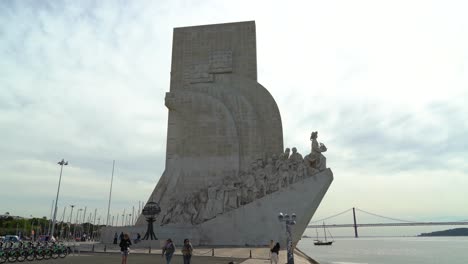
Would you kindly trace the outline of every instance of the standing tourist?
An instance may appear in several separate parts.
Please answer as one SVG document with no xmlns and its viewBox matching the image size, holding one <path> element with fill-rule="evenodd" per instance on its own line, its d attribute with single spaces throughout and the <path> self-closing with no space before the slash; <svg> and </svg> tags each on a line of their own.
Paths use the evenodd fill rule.
<svg viewBox="0 0 468 264">
<path fill-rule="evenodd" d="M 171 263 L 171 260 L 173 255 L 175 251 L 175 246 L 171 239 L 170 238 L 166 240 L 166 243 L 163 248 L 162 252 L 162 256 L 165 256 L 166 258 L 166 263 L 169 264 Z"/>
<path fill-rule="evenodd" d="M 278 262 L 278 257 L 280 248 L 280 244 L 277 242 L 275 246 L 271 249 L 271 261 L 273 264 L 277 264 Z"/>
<path fill-rule="evenodd" d="M 182 249 L 182 253 L 184 262 L 184 264 L 190 264 L 192 254 L 193 250 L 193 248 L 189 240 L 190 239 L 184 239 L 184 244 Z"/>
<path fill-rule="evenodd" d="M 121 253 L 122 257 L 122 264 L 126 264 L 127 262 L 127 257 L 129 253 L 129 248 L 132 243 L 131 242 L 128 234 L 124 234 L 123 237 L 123 238 L 120 242 Z"/>
</svg>

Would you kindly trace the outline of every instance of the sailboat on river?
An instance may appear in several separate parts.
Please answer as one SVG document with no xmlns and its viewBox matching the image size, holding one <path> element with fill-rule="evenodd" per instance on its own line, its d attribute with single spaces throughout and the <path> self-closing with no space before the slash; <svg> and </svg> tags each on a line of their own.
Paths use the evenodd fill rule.
<svg viewBox="0 0 468 264">
<path fill-rule="evenodd" d="M 333 238 L 329 232 L 329 234 L 332 239 L 331 241 L 327 240 L 327 231 L 325 227 L 325 224 L 323 223 L 324 236 L 324 240 L 320 240 L 318 236 L 318 232 L 316 229 L 317 234 L 317 238 L 318 239 L 314 240 L 314 245 L 320 246 L 323 245 L 332 245 L 333 241 L 334 242 Z"/>
</svg>

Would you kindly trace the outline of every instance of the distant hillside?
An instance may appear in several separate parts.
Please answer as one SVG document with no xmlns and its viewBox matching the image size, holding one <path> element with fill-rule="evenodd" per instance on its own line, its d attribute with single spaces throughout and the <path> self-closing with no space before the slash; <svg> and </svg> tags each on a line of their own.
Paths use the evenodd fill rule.
<svg viewBox="0 0 468 264">
<path fill-rule="evenodd" d="M 437 231 L 429 233 L 423 233 L 417 236 L 468 236 L 468 228 L 454 228 L 456 229 L 452 229 L 441 231 Z"/>
</svg>

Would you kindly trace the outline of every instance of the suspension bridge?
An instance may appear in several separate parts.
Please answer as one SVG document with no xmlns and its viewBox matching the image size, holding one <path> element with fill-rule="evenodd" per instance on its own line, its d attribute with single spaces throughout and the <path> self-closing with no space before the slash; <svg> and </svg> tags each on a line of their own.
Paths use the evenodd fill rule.
<svg viewBox="0 0 468 264">
<path fill-rule="evenodd" d="M 313 221 L 306 227 L 311 228 L 319 228 L 323 227 L 330 228 L 339 228 L 350 227 L 354 228 L 356 239 L 358 236 L 358 227 L 379 227 L 402 226 L 427 226 L 450 225 L 468 225 L 468 220 L 443 222 L 432 221 L 424 222 L 416 221 L 412 221 L 389 217 L 373 213 L 353 207 L 344 211 L 322 219 Z M 357 223 L 356 211 L 386 220 L 397 221 L 397 222 L 371 223 Z M 328 220 L 345 214 L 350 212 L 352 211 L 353 220 L 353 224 L 330 224 L 328 225 L 324 224 L 325 220 Z M 317 223 L 324 223 L 322 224 L 315 224 Z"/>
</svg>

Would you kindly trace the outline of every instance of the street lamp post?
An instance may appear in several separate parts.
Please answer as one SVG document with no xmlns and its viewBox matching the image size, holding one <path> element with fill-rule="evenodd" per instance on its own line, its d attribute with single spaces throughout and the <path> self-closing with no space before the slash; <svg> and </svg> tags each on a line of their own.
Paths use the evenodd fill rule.
<svg viewBox="0 0 468 264">
<path fill-rule="evenodd" d="M 70 218 L 70 223 L 68 232 L 67 236 L 69 240 L 70 239 L 71 231 L 72 222 L 73 210 L 75 206 L 76 205 L 70 205 L 71 209 L 70 216 L 69 220 Z"/>
<path fill-rule="evenodd" d="M 81 208 L 79 209 L 78 210 L 77 215 L 75 221 L 73 236 L 73 241 L 76 241 L 76 228 L 79 220 L 80 212 L 84 210 Z"/>
<path fill-rule="evenodd" d="M 55 201 L 55 204 L 53 217 L 52 226 L 50 234 L 52 236 L 54 236 L 55 225 L 56 221 L 57 207 L 59 194 L 61 181 L 62 174 L 63 168 L 64 165 L 68 165 L 68 161 L 64 161 L 64 159 L 63 159 L 57 163 L 61 166 L 59 181 L 57 193 Z"/>
<path fill-rule="evenodd" d="M 96 230 L 96 236 L 99 241 L 100 239 L 100 232 L 99 234 L 100 230 L 100 223 L 101 217 L 98 217 L 98 222 Z"/>
<path fill-rule="evenodd" d="M 290 217 L 288 214 L 284 214 L 280 212 L 278 216 L 279 221 L 281 222 L 285 222 L 286 226 L 287 238 L 287 264 L 294 264 L 294 259 L 292 241 L 291 226 L 295 225 L 296 223 L 296 216 L 293 212 Z"/>
</svg>

